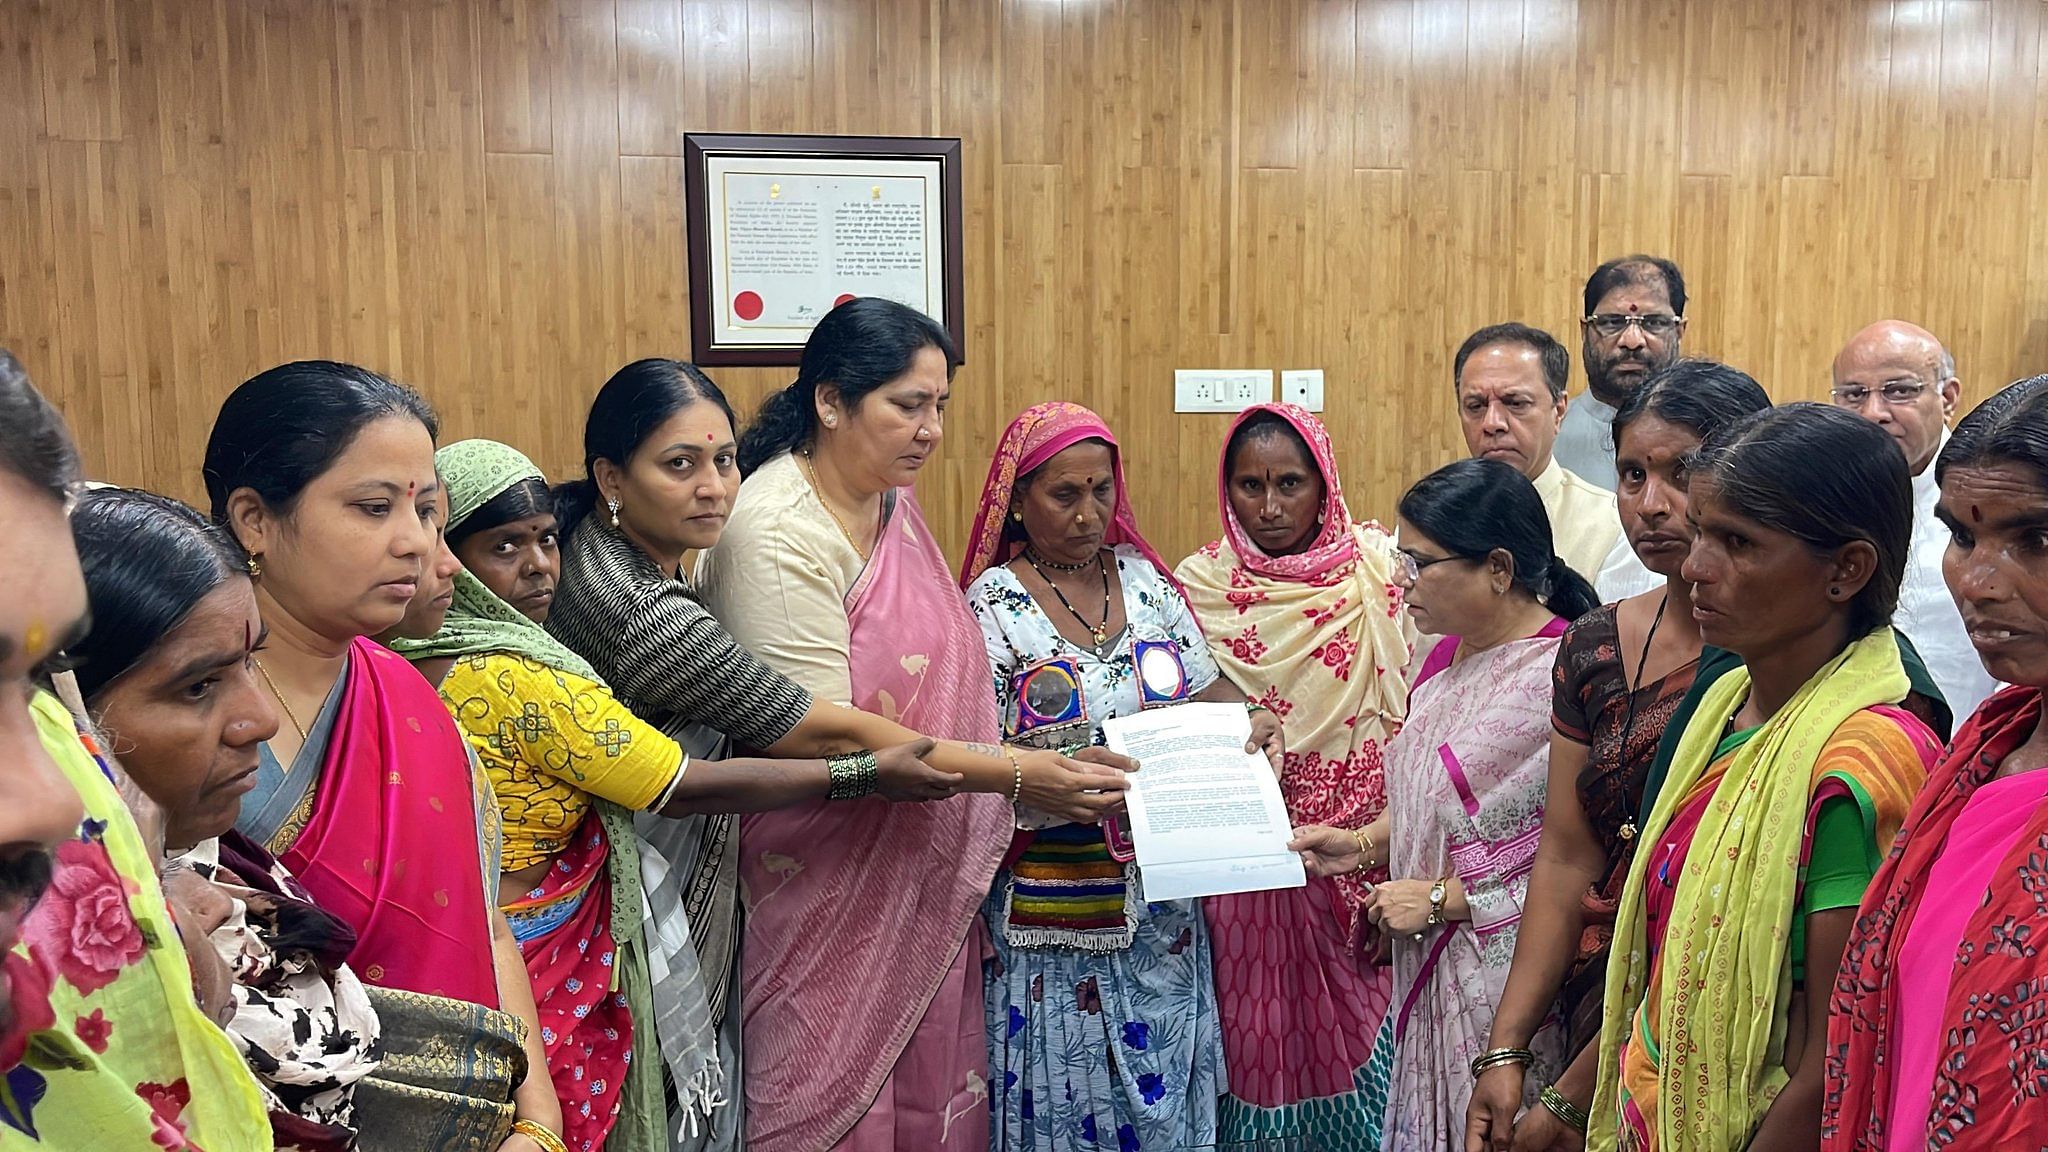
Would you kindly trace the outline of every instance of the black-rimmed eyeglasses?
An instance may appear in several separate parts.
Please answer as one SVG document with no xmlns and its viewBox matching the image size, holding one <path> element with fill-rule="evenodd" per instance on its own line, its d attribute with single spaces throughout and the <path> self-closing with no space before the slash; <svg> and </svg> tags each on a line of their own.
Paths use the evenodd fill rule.
<svg viewBox="0 0 2048 1152">
<path fill-rule="evenodd" d="M 1669 336 L 1676 331 L 1679 323 L 1679 317 L 1659 314 L 1640 315 L 1634 314 L 1600 314 L 1584 317 L 1582 322 L 1591 327 L 1595 333 L 1604 339 L 1617 338 L 1632 325 L 1637 326 L 1646 337 L 1661 339 Z"/>
</svg>

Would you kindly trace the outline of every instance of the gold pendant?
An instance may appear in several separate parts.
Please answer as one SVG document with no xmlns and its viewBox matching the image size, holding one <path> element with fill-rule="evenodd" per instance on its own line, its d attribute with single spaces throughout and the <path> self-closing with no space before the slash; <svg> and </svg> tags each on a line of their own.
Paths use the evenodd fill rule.
<svg viewBox="0 0 2048 1152">
<path fill-rule="evenodd" d="M 1620 840 L 1631 843 L 1638 833 L 1638 829 L 1633 821 L 1625 821 L 1619 831 Z"/>
</svg>

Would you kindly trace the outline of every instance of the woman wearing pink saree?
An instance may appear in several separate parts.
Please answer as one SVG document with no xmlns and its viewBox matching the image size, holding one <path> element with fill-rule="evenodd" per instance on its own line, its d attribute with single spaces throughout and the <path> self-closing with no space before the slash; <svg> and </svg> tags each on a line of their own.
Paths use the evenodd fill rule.
<svg viewBox="0 0 2048 1152">
<path fill-rule="evenodd" d="M 398 625 L 440 546 L 432 413 L 417 394 L 354 365 L 309 360 L 273 368 L 240 385 L 224 402 L 209 439 L 203 472 L 214 514 L 246 553 L 267 638 L 252 664 L 287 722 L 261 747 L 256 777 L 235 827 L 279 859 L 325 909 L 353 927 L 357 941 L 346 959 L 363 981 L 383 1023 L 385 1061 L 358 1097 L 363 1145 L 538 1152 L 559 1147 L 560 1107 L 548 1077 L 526 968 L 496 902 L 497 808 L 439 696 L 403 659 L 367 638 Z"/>
<path fill-rule="evenodd" d="M 1598 606 L 1593 587 L 1555 554 L 1547 516 L 1535 489 L 1519 472 L 1497 460 L 1471 459 L 1447 465 L 1414 484 L 1400 501 L 1399 581 L 1418 630 L 1441 638 L 1422 661 L 1411 687 L 1406 725 L 1387 745 L 1387 829 L 1390 876 L 1366 897 L 1366 913 L 1392 946 L 1392 1006 L 1376 1040 L 1371 1073 L 1390 1072 L 1381 1146 L 1391 1152 L 1463 1152 L 1473 1058 L 1482 1056 L 1512 955 L 1546 801 L 1552 664 L 1567 621 Z M 1357 871 L 1368 832 L 1324 826 L 1298 829 L 1297 845 L 1317 875 Z M 1530 1104 L 1561 1056 L 1562 1036 L 1546 1026 L 1515 1057 L 1537 1068 L 1523 1103 Z"/>
<path fill-rule="evenodd" d="M 740 872 L 747 915 L 741 981 L 748 1147 L 754 1152 L 887 1152 L 899 1148 L 981 1152 L 989 1140 L 981 962 L 989 944 L 978 912 L 1014 830 L 1013 802 L 1034 799 L 1018 760 L 998 750 L 1011 766 L 1000 782 L 967 777 L 965 795 L 908 808 L 866 799 L 748 815 L 742 823 Z M 739 445 L 743 486 L 724 535 L 699 569 L 705 598 L 736 640 L 819 697 L 873 711 L 936 738 L 995 747 L 1001 731 L 980 634 L 908 487 L 937 444 L 954 355 L 944 329 L 905 306 L 864 298 L 835 308 L 812 331 L 796 383 L 771 397 Z M 1113 790 L 1058 805 L 1106 813 L 1116 802 Z"/>
</svg>

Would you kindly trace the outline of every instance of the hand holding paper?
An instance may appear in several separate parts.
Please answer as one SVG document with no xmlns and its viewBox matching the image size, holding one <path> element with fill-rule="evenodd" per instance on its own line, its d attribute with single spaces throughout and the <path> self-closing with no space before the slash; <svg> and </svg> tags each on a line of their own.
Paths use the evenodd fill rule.
<svg viewBox="0 0 2048 1152">
<path fill-rule="evenodd" d="M 1361 846 L 1355 833 L 1349 830 L 1321 825 L 1307 825 L 1295 829 L 1288 848 L 1301 854 L 1304 865 L 1310 874 L 1324 877 L 1341 875 L 1357 871 L 1361 865 Z"/>
<path fill-rule="evenodd" d="M 1288 848 L 1291 825 L 1273 771 L 1264 756 L 1244 751 L 1251 736 L 1251 722 L 1241 705 L 1190 703 L 1107 720 L 1102 727 L 1110 749 L 1143 762 L 1145 770 L 1132 776 L 1125 798 L 1147 900 L 1172 900 L 1227 893 L 1303 886 L 1307 882 L 1300 858 Z"/>
</svg>

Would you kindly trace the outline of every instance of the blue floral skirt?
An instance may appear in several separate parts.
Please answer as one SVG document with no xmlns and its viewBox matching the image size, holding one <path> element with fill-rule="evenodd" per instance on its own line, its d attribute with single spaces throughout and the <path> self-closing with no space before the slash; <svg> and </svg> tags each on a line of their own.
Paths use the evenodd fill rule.
<svg viewBox="0 0 2048 1152">
<path fill-rule="evenodd" d="M 1003 912 L 1009 875 L 998 874 L 994 896 L 985 908 L 997 955 L 987 964 L 986 1006 L 991 1067 L 992 1152 L 1176 1151 L 1215 1145 L 1219 1096 L 1226 1090 L 1221 1029 L 1207 930 L 1197 901 L 1140 905 L 1131 947 L 1108 953 L 1056 947 L 1011 948 L 1003 936 Z"/>
</svg>

